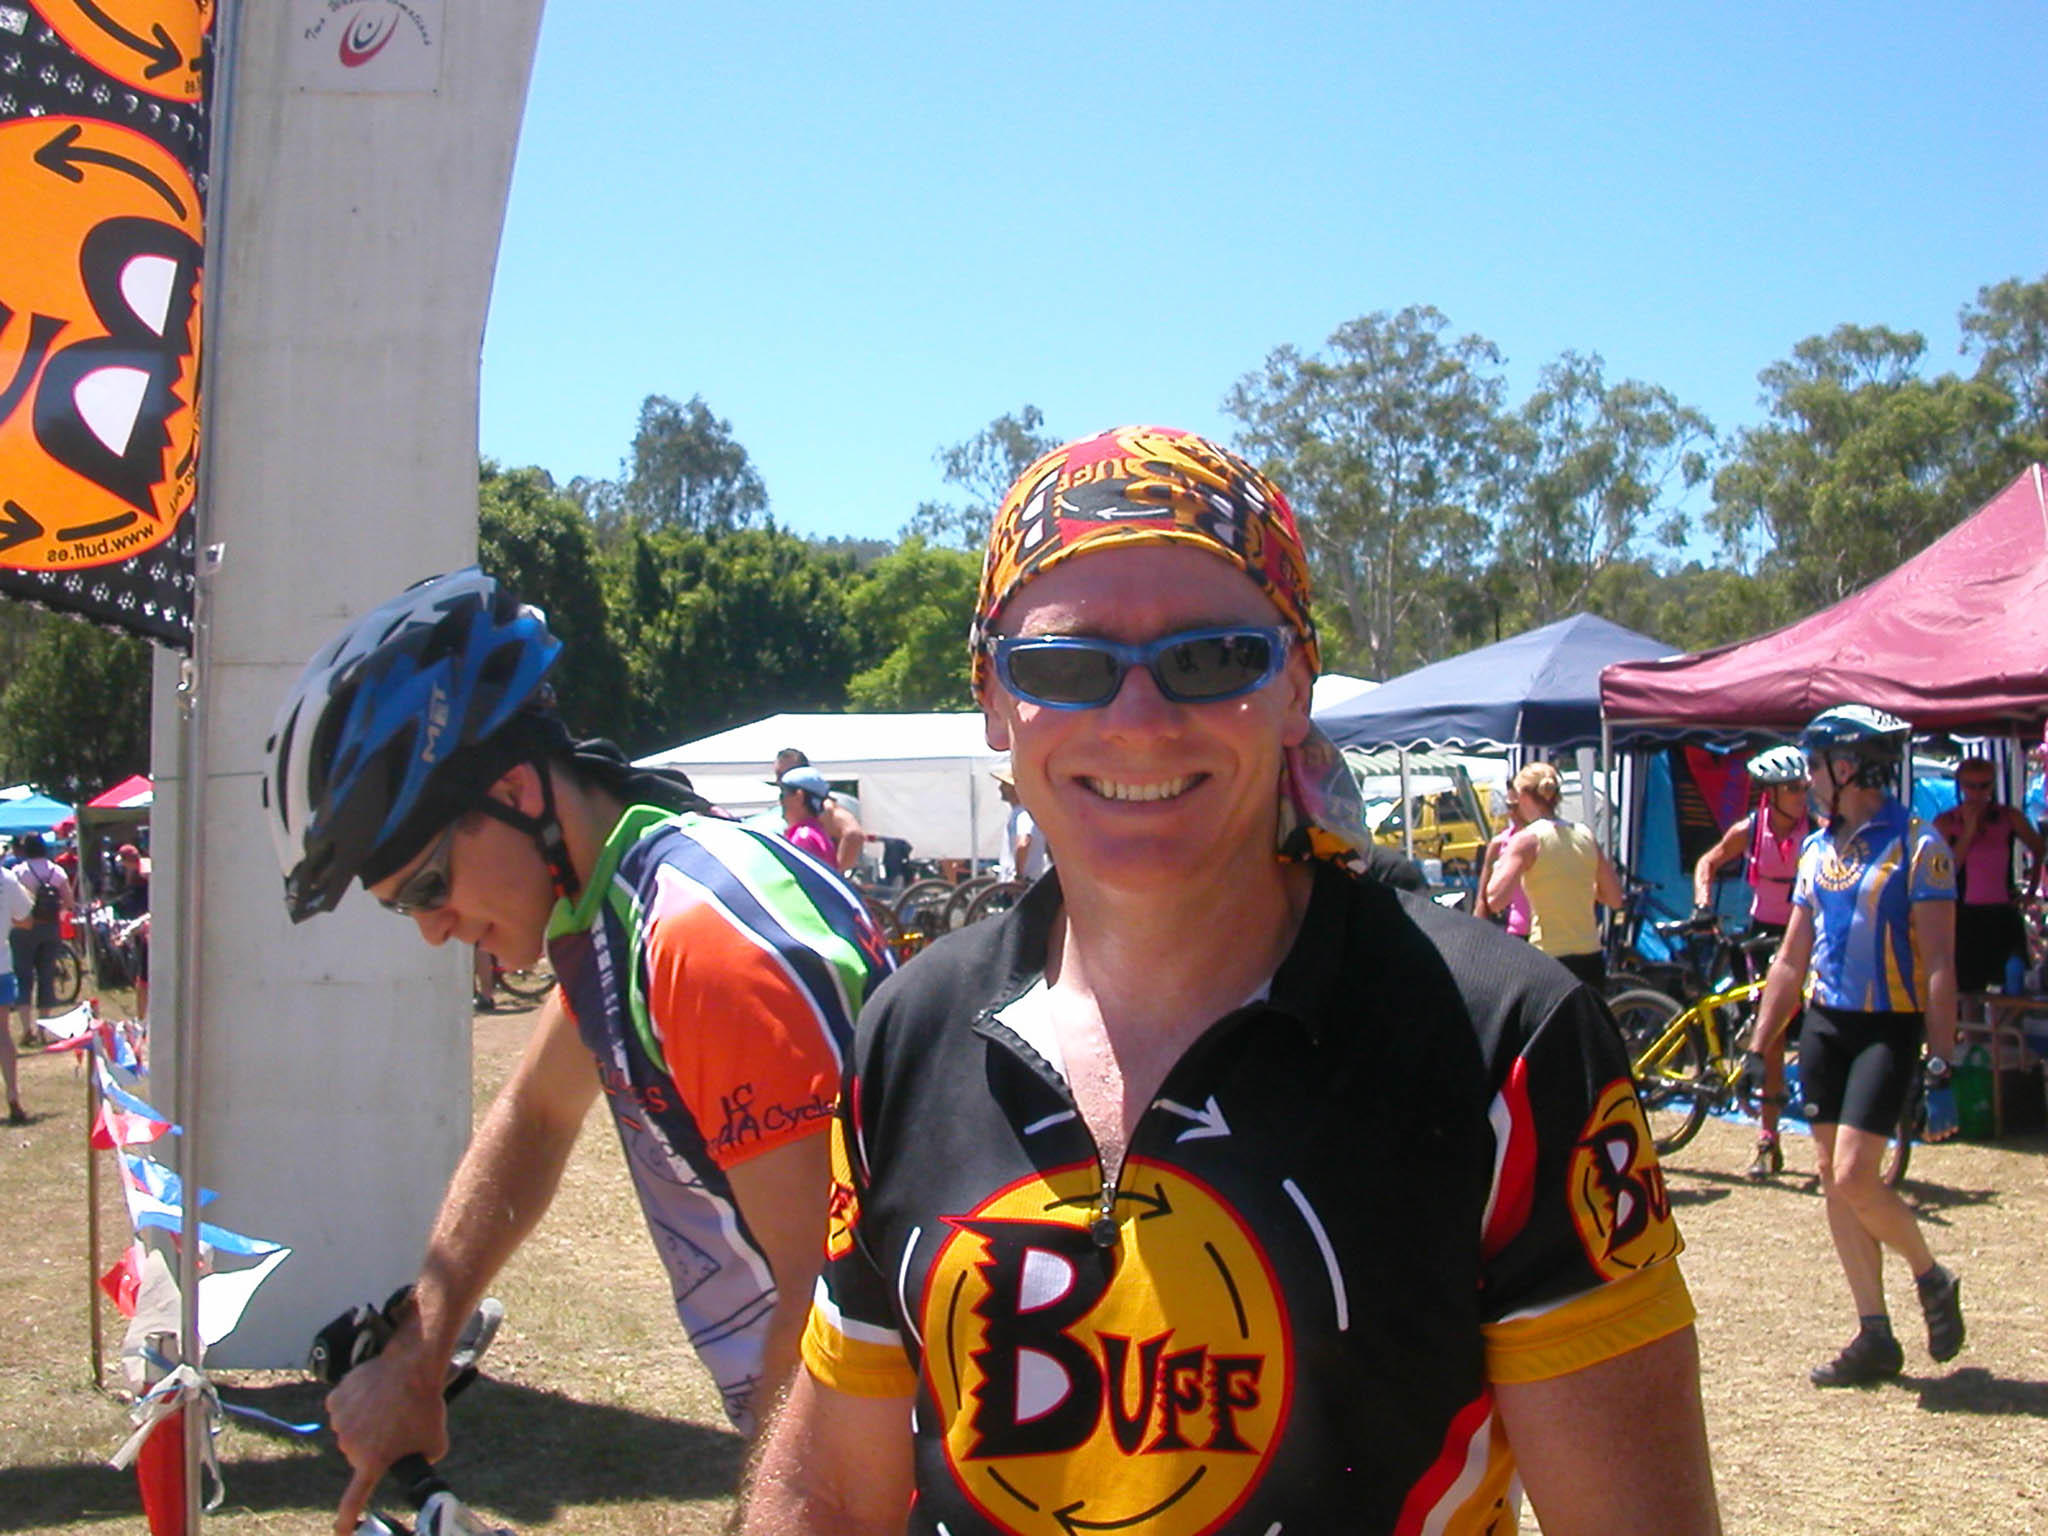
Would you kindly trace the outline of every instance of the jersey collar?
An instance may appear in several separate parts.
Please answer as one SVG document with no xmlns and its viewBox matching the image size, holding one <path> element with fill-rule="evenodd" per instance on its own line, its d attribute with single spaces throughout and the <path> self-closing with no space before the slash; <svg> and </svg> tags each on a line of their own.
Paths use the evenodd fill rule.
<svg viewBox="0 0 2048 1536">
<path fill-rule="evenodd" d="M 686 817 L 657 806 L 641 804 L 627 807 L 613 827 L 599 851 L 588 878 L 575 900 L 558 899 L 550 915 L 546 933 L 548 940 L 586 931 L 595 923 L 621 858 L 656 824 L 669 819 L 682 820 Z"/>
</svg>

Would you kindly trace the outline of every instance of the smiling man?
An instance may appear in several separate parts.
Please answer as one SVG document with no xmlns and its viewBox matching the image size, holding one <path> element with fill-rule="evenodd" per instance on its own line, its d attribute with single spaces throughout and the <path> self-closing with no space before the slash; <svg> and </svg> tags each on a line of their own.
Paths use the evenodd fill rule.
<svg viewBox="0 0 2048 1536">
<path fill-rule="evenodd" d="M 683 777 L 633 769 L 608 742 L 571 739 L 547 679 L 561 649 L 541 615 L 474 568 L 421 583 L 364 618 L 314 656 L 285 702 L 270 742 L 265 794 L 294 921 L 332 909 L 355 880 L 429 942 L 480 945 L 509 967 L 531 966 L 545 947 L 561 985 L 542 1009 L 521 1060 L 462 1159 L 435 1223 L 410 1313 L 383 1354 L 352 1371 L 328 1399 L 337 1439 L 356 1470 L 334 1528 L 350 1532 L 385 1468 L 410 1450 L 438 1459 L 448 1446 L 440 1388 L 460 1327 L 547 1208 L 593 1098 L 604 1092 L 681 1320 L 735 1427 L 746 1433 L 792 1367 L 825 1233 L 826 1129 L 855 1012 L 892 960 L 857 899 L 837 878 L 781 840 L 711 815 Z"/>
<path fill-rule="evenodd" d="M 1027 471 L 996 515 L 972 645 L 989 745 L 1009 752 L 1017 789 L 1061 861 L 1013 911 L 935 944 L 881 990 L 862 1015 L 836 1125 L 833 1224 L 800 1372 L 766 1443 L 742 1518 L 746 1532 L 1159 1533 L 1513 1529 L 1518 1472 L 1549 1533 L 1716 1530 L 1689 1300 L 1675 1262 L 1680 1242 L 1615 1030 L 1595 995 L 1524 944 L 1369 878 L 1355 794 L 1307 712 L 1318 659 L 1303 552 L 1288 504 L 1263 475 L 1199 437 L 1133 427 L 1060 448 Z"/>
</svg>

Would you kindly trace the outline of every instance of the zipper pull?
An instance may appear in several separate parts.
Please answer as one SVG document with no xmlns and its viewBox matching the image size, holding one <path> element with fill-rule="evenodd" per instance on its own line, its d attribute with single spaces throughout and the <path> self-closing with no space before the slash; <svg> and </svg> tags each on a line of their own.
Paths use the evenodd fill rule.
<svg viewBox="0 0 2048 1536">
<path fill-rule="evenodd" d="M 1107 1250 L 1116 1247 L 1119 1239 L 1119 1231 L 1114 1216 L 1117 1193 L 1116 1187 L 1105 1178 L 1102 1188 L 1098 1208 L 1089 1228 L 1091 1238 L 1097 1247 Z"/>
</svg>

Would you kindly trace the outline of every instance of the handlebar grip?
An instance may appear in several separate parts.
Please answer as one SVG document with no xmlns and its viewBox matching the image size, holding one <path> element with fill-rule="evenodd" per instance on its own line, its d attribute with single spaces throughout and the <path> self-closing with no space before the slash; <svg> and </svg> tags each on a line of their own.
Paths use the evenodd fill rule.
<svg viewBox="0 0 2048 1536">
<path fill-rule="evenodd" d="M 423 1508 L 428 1500 L 438 1493 L 448 1491 L 448 1485 L 440 1476 L 435 1466 L 417 1452 L 406 1454 L 393 1463 L 388 1472 L 402 1487 L 408 1499 L 416 1509 Z"/>
</svg>

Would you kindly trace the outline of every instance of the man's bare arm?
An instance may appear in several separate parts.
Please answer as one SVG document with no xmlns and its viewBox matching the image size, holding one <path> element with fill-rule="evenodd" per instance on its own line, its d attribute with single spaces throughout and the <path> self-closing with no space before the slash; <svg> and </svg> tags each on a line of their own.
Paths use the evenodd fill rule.
<svg viewBox="0 0 2048 1536">
<path fill-rule="evenodd" d="M 823 1260 L 830 1184 L 829 1137 L 822 1131 L 731 1167 L 727 1173 L 746 1224 L 767 1255 L 777 1287 L 777 1299 L 763 1347 L 762 1380 L 755 1397 L 756 1410 L 765 1417 L 797 1367 L 799 1341 Z"/>
<path fill-rule="evenodd" d="M 336 1514 L 336 1533 L 352 1532 L 386 1467 L 411 1450 L 437 1460 L 448 1449 L 441 1393 L 446 1366 L 456 1338 L 493 1277 L 524 1240 L 551 1202 L 589 1105 L 599 1091 L 593 1066 L 558 993 L 546 1002 L 519 1065 L 490 1108 L 455 1173 L 436 1219 L 414 1295 L 415 1309 L 381 1355 L 352 1371 L 327 1398 L 332 1427 L 356 1472 Z"/>
<path fill-rule="evenodd" d="M 1694 866 L 1692 880 L 1693 900 L 1696 907 L 1712 905 L 1712 885 L 1719 870 L 1742 856 L 1752 828 L 1752 817 L 1744 816 L 1730 826 L 1715 845 L 1701 855 Z"/>
<path fill-rule="evenodd" d="M 1769 970 L 1750 1048 L 1761 1053 L 1789 1024 L 1801 1001 L 1814 937 L 1813 920 L 1810 908 L 1795 905 L 1788 922 L 1787 930 Z"/>
<path fill-rule="evenodd" d="M 1627 1536 L 1652 1530 L 1663 1536 L 1713 1536 L 1721 1530 L 1700 1395 L 1698 1350 L 1694 1330 L 1689 1327 L 1602 1363 L 1547 1381 L 1495 1385 L 1496 1403 L 1523 1481 L 1545 1536 Z"/>
<path fill-rule="evenodd" d="M 859 1398 L 822 1385 L 805 1370 L 798 1370 L 779 1413 L 767 1429 L 743 1494 L 738 1529 L 742 1536 L 903 1536 L 914 1486 L 909 1397 Z"/>
</svg>

